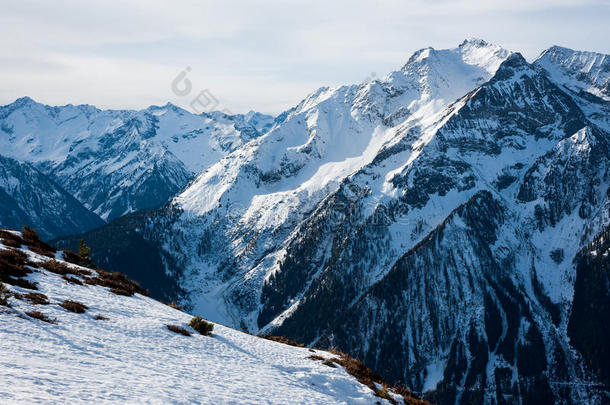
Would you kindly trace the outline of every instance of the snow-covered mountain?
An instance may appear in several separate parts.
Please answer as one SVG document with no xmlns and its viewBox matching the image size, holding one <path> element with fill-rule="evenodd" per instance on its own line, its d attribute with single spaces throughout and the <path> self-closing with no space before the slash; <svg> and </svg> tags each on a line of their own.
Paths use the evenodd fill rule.
<svg viewBox="0 0 610 405">
<path fill-rule="evenodd" d="M 322 347 L 337 347 L 357 356 L 390 381 L 402 381 L 439 403 L 603 403 L 608 400 L 607 367 L 591 361 L 590 335 L 597 336 L 594 323 L 580 333 L 582 346 L 572 345 L 575 295 L 587 305 L 586 294 L 575 294 L 576 258 L 610 223 L 610 132 L 607 93 L 608 56 L 553 47 L 531 64 L 521 56 L 480 40 L 470 40 L 451 50 L 420 49 L 402 68 L 379 80 L 351 86 L 318 89 L 292 109 L 280 115 L 271 131 L 241 146 L 205 170 L 164 209 L 123 221 L 135 235 L 156 249 L 169 275 L 180 282 L 183 303 L 205 317 L 253 332 L 270 332 Z M 106 227 L 87 234 L 98 260 L 111 260 L 105 241 Z M 608 350 L 602 339 L 594 340 L 598 351 Z"/>
<path fill-rule="evenodd" d="M 37 229 L 44 238 L 50 238 L 54 236 L 79 233 L 105 224 L 99 217 L 85 208 L 73 197 L 57 184 L 29 164 L 20 162 L 0 155 L 0 224 L 19 229 L 24 225 L 28 225 Z"/>
<path fill-rule="evenodd" d="M 50 107 L 25 97 L 0 108 L 0 151 L 4 155 L 32 165 L 71 194 L 87 208 L 105 220 L 111 220 L 127 213 L 160 206 L 182 189 L 195 175 L 241 145 L 267 131 L 273 123 L 272 117 L 257 113 L 231 116 L 218 112 L 196 115 L 170 104 L 161 107 L 153 106 L 141 111 L 101 110 L 89 105 Z"/>
<path fill-rule="evenodd" d="M 192 316 L 140 294 L 113 292 L 100 279 L 130 286 L 130 281 L 68 262 L 65 254 L 23 239 L 21 233 L 0 229 L 0 290 L 0 381 L 0 397 L 3 403 L 167 403 L 252 404 L 256 403 L 285 404 L 321 403 L 328 404 L 425 404 L 404 389 L 397 393 L 372 379 L 365 381 L 362 374 L 351 374 L 342 366 L 351 360 L 342 354 L 291 346 L 250 335 L 216 324 L 210 336 L 202 335 L 189 326 Z"/>
<path fill-rule="evenodd" d="M 577 93 L 582 92 L 590 93 L 607 101 L 610 101 L 610 71 L 608 70 L 609 56 L 595 52 L 577 51 L 557 46 L 553 46 L 542 53 L 535 63 L 545 69 L 553 80 L 568 89 Z"/>
</svg>

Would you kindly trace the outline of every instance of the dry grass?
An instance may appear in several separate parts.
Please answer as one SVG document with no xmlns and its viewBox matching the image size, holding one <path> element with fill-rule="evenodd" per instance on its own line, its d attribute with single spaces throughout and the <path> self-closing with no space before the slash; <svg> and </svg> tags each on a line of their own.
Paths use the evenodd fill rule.
<svg viewBox="0 0 610 405">
<path fill-rule="evenodd" d="M 27 245 L 30 250 L 41 255 L 49 257 L 54 257 L 56 250 L 51 246 L 45 242 L 41 240 L 39 236 L 35 230 L 28 227 L 24 225 L 24 229 L 22 233 L 22 238 L 25 245 Z"/>
<path fill-rule="evenodd" d="M 25 253 L 16 249 L 9 249 L 7 250 L 0 250 L 0 281 L 16 286 L 28 289 L 37 290 L 37 285 L 29 280 L 23 278 L 33 271 L 25 267 L 26 265 L 30 264 Z"/>
<path fill-rule="evenodd" d="M 327 359 L 321 356 L 317 355 L 311 355 L 307 358 L 314 360 L 323 362 L 321 363 L 332 368 L 336 368 L 337 367 L 334 362 L 330 359 Z"/>
<path fill-rule="evenodd" d="M 42 263 L 40 266 L 46 270 L 55 274 L 62 275 L 67 275 L 88 276 L 92 274 L 90 270 L 75 268 L 69 266 L 64 263 L 54 259 Z"/>
<path fill-rule="evenodd" d="M 144 289 L 136 282 L 128 279 L 124 274 L 117 272 L 112 273 L 104 270 L 97 269 L 98 277 L 90 277 L 84 278 L 84 283 L 92 285 L 98 285 L 110 288 L 110 292 L 118 295 L 131 296 L 136 293 L 139 293 L 143 295 L 149 295 L 148 291 Z"/>
<path fill-rule="evenodd" d="M 10 291 L 8 290 L 4 284 L 0 281 L 0 306 L 10 307 L 10 302 L 9 304 L 8 299 L 11 295 Z"/>
<path fill-rule="evenodd" d="M 170 302 L 172 303 L 166 303 L 166 305 L 170 307 L 179 311 L 183 311 L 182 307 L 181 307 L 177 304 L 174 302 Z"/>
<path fill-rule="evenodd" d="M 261 334 L 263 335 L 258 335 L 258 337 L 277 342 L 297 347 L 304 347 L 304 345 L 293 340 L 282 336 L 278 336 L 267 334 Z"/>
<path fill-rule="evenodd" d="M 386 399 L 392 403 L 397 403 L 391 396 L 388 391 L 391 391 L 402 396 L 404 400 L 405 404 L 414 405 L 424 405 L 430 402 L 423 400 L 404 387 L 394 387 L 386 382 L 363 363 L 359 360 L 334 349 L 330 351 L 339 358 L 332 360 L 336 363 L 344 367 L 347 372 L 354 377 L 361 383 L 369 387 L 380 397 Z M 375 383 L 384 387 L 381 390 L 376 387 Z"/>
<path fill-rule="evenodd" d="M 19 248 L 23 246 L 27 246 L 29 250 L 42 255 L 50 257 L 54 257 L 56 250 L 48 244 L 41 240 L 36 231 L 26 226 L 25 226 L 21 237 L 5 230 L 0 230 L 0 237 L 4 245 L 15 248 Z"/>
<path fill-rule="evenodd" d="M 41 293 L 37 293 L 31 292 L 22 296 L 22 298 L 27 300 L 31 303 L 35 305 L 48 305 L 49 301 L 47 296 Z"/>
<path fill-rule="evenodd" d="M 108 320 L 110 319 L 106 317 L 101 315 L 96 315 L 95 318 L 97 320 Z"/>
<path fill-rule="evenodd" d="M 55 318 L 52 319 L 46 316 L 46 315 L 39 311 L 30 311 L 25 314 L 32 318 L 40 320 L 45 322 L 54 324 L 57 323 L 57 319 Z"/>
<path fill-rule="evenodd" d="M 187 336 L 191 336 L 190 332 L 187 330 L 179 326 L 175 325 L 166 325 L 167 329 L 176 333 L 183 334 L 181 335 Z"/>
<path fill-rule="evenodd" d="M 33 272 L 30 270 L 23 267 L 29 263 L 26 254 L 20 250 L 12 249 L 0 250 L 0 278 L 2 281 L 9 282 L 9 277 L 18 278 L 24 277 Z"/>
<path fill-rule="evenodd" d="M 88 308 L 87 306 L 79 302 L 70 300 L 67 300 L 62 303 L 59 305 L 68 311 L 81 314 L 81 313 L 85 313 Z"/>
<path fill-rule="evenodd" d="M 396 402 L 389 393 L 388 390 L 400 395 L 403 397 L 405 404 L 414 405 L 429 405 L 429 402 L 423 400 L 414 394 L 403 386 L 393 386 L 386 383 L 380 376 L 375 373 L 362 362 L 340 351 L 334 349 L 330 351 L 338 358 L 330 359 L 326 359 L 321 356 L 315 355 L 308 356 L 310 359 L 320 361 L 325 365 L 331 367 L 335 367 L 335 363 L 343 366 L 348 373 L 353 376 L 362 384 L 367 386 L 373 390 L 378 397 L 386 399 L 395 405 Z M 297 347 L 304 347 L 304 345 L 285 337 L 263 334 L 258 337 Z M 380 391 L 375 384 L 381 385 L 383 387 Z"/>
<path fill-rule="evenodd" d="M 18 248 L 20 248 L 24 243 L 22 238 L 12 233 L 5 230 L 0 230 L 0 240 L 1 238 L 3 244 L 9 247 Z"/>
<path fill-rule="evenodd" d="M 63 275 L 62 278 L 64 280 L 70 283 L 82 286 L 83 284 L 83 282 L 79 279 L 75 277 L 71 277 L 67 275 Z"/>
</svg>

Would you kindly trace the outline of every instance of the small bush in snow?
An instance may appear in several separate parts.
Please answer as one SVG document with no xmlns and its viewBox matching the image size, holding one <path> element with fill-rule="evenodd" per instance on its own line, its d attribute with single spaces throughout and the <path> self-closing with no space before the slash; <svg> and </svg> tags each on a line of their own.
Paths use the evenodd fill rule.
<svg viewBox="0 0 610 405">
<path fill-rule="evenodd" d="M 85 313 L 88 308 L 87 306 L 79 302 L 69 300 L 65 300 L 60 306 L 67 310 L 71 312 L 78 313 Z"/>
<path fill-rule="evenodd" d="M 183 334 L 181 335 L 187 336 L 191 336 L 190 332 L 183 328 L 179 326 L 175 325 L 166 325 L 167 329 L 176 333 Z"/>
<path fill-rule="evenodd" d="M 166 305 L 170 307 L 179 311 L 183 311 L 183 310 L 179 305 L 172 301 L 171 303 L 166 303 Z"/>
<path fill-rule="evenodd" d="M 48 244 L 41 240 L 39 236 L 35 230 L 25 225 L 22 234 L 23 242 L 28 246 L 29 250 L 41 255 L 49 257 L 54 257 L 56 250 Z"/>
<path fill-rule="evenodd" d="M 46 316 L 46 315 L 39 311 L 30 311 L 25 314 L 32 318 L 36 319 L 49 323 L 55 323 L 58 321 L 54 318 L 52 319 Z"/>
<path fill-rule="evenodd" d="M 3 306 L 10 306 L 8 299 L 11 295 L 9 291 L 4 284 L 0 281 L 0 305 Z"/>
<path fill-rule="evenodd" d="M 45 295 L 41 293 L 35 293 L 31 292 L 24 295 L 23 294 L 23 298 L 27 299 L 29 302 L 35 305 L 47 305 L 49 304 L 48 297 Z"/>
<path fill-rule="evenodd" d="M 201 334 L 207 336 L 211 335 L 212 331 L 213 331 L 214 325 L 211 323 L 206 321 L 200 317 L 196 316 L 191 319 L 189 326 L 191 327 Z"/>
</svg>

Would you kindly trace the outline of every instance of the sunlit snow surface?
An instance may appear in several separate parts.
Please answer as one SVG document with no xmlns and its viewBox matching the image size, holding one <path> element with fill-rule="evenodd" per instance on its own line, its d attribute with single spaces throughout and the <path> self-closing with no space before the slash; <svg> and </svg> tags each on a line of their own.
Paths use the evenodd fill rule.
<svg viewBox="0 0 610 405">
<path fill-rule="evenodd" d="M 24 301 L 11 298 L 12 308 L 0 307 L 0 403 L 112 403 L 303 404 L 371 404 L 377 401 L 389 403 L 374 395 L 371 389 L 359 383 L 341 367 L 332 368 L 308 358 L 312 354 L 307 348 L 297 348 L 255 337 L 217 324 L 211 337 L 203 336 L 186 326 L 192 316 L 138 294 L 128 297 L 111 294 L 106 287 L 70 284 L 57 275 L 40 268 L 28 277 L 39 284 L 39 292 L 49 296 L 50 305 L 32 305 Z M 74 300 L 90 306 L 85 314 L 70 313 L 57 305 L 67 299 Z M 23 313 L 37 309 L 49 317 L 58 319 L 56 325 L 27 317 Z M 193 336 L 186 337 L 167 330 L 166 324 L 180 325 L 190 330 Z M 32 261 L 49 260 L 28 251 Z M 14 292 L 26 293 L 31 291 L 10 286 Z M 331 357 L 331 353 L 316 351 L 317 356 Z M 96 315 L 104 315 L 109 320 L 95 320 Z"/>
</svg>

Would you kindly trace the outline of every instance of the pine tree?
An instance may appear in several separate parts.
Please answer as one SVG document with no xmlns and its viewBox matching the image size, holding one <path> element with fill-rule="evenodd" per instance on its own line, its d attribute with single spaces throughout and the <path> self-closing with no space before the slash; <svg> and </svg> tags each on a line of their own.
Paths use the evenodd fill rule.
<svg viewBox="0 0 610 405">
<path fill-rule="evenodd" d="M 83 265 L 87 266 L 91 265 L 92 261 L 90 254 L 91 250 L 90 247 L 86 246 L 84 241 L 82 238 L 79 243 L 78 254 L 80 258 Z"/>
</svg>

